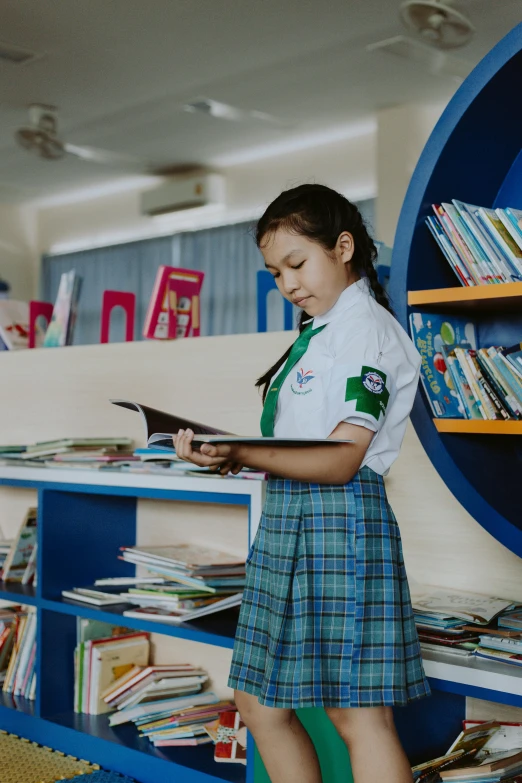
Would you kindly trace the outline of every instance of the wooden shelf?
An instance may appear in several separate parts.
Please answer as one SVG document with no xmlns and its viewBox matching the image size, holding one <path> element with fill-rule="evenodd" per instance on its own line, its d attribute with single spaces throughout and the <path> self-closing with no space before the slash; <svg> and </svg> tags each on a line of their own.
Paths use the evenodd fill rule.
<svg viewBox="0 0 522 783">
<path fill-rule="evenodd" d="M 483 420 L 449 419 L 433 418 L 437 431 L 443 433 L 457 433 L 486 434 L 495 435 L 499 434 L 508 435 L 522 435 L 522 421 L 514 420 L 505 421 L 497 420 Z"/>
<path fill-rule="evenodd" d="M 495 285 L 433 289 L 413 291 L 408 291 L 408 305 L 413 306 L 432 306 L 447 311 L 478 310 L 476 311 L 513 310 L 522 308 L 522 282 L 516 283 L 506 283 Z"/>
</svg>

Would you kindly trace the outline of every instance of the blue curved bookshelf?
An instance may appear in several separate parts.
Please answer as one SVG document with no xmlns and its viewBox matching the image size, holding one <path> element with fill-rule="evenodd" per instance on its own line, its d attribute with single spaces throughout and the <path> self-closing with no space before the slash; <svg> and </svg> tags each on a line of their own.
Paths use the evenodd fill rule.
<svg viewBox="0 0 522 783">
<path fill-rule="evenodd" d="M 408 305 L 408 291 L 461 287 L 450 267 L 432 240 L 423 220 L 431 213 L 431 204 L 455 198 L 482 206 L 522 208 L 522 109 L 513 88 L 522 78 L 522 23 L 505 37 L 478 65 L 454 95 L 429 138 L 417 165 L 404 201 L 396 233 L 391 270 L 390 291 L 394 308 L 402 325 L 407 329 L 409 314 L 413 308 Z M 441 433 L 436 430 L 428 403 L 419 390 L 412 413 L 412 422 L 431 461 L 450 490 L 471 515 L 493 536 L 517 555 L 522 556 L 522 507 L 518 490 L 522 465 L 522 441 L 515 435 L 493 434 Z M 522 297 L 518 308 L 492 309 L 478 303 L 473 313 L 480 345 L 513 344 L 522 339 Z M 423 308 L 437 312 L 436 305 Z"/>
</svg>

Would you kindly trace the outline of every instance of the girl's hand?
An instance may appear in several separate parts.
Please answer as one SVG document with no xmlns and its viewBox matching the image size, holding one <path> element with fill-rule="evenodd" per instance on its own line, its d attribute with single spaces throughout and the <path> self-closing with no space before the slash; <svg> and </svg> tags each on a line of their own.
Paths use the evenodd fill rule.
<svg viewBox="0 0 522 783">
<path fill-rule="evenodd" d="M 236 444 L 221 444 L 215 445 L 207 444 L 203 444 L 199 452 L 192 449 L 192 443 L 194 436 L 194 432 L 189 429 L 185 430 L 179 430 L 177 434 L 173 435 L 173 441 L 176 454 L 181 459 L 202 467 L 208 467 L 215 471 L 225 475 L 229 472 L 238 473 L 242 466 L 237 459 L 237 451 Z"/>
</svg>

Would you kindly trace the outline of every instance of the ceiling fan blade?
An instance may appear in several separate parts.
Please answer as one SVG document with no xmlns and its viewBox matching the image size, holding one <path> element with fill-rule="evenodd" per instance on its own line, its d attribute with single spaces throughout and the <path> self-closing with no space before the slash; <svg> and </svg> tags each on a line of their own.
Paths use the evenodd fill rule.
<svg viewBox="0 0 522 783">
<path fill-rule="evenodd" d="M 461 83 L 471 71 L 474 66 L 467 61 L 453 56 L 425 44 L 415 39 L 400 35 L 391 38 L 369 44 L 365 47 L 369 51 L 373 51 L 394 56 L 411 62 L 421 64 L 431 75 L 447 77 Z"/>
<path fill-rule="evenodd" d="M 289 127 L 290 123 L 266 112 L 248 109 L 243 109 L 211 99 L 205 97 L 201 97 L 187 103 L 182 106 L 183 110 L 188 112 L 205 114 L 213 117 L 230 121 L 243 122 L 250 120 L 259 121 L 282 127 Z"/>
<path fill-rule="evenodd" d="M 67 153 L 83 160 L 103 165 L 107 165 L 114 166 L 140 172 L 152 172 L 152 167 L 146 161 L 130 154 L 119 153 L 93 147 L 75 145 L 67 142 L 63 145 Z"/>
</svg>

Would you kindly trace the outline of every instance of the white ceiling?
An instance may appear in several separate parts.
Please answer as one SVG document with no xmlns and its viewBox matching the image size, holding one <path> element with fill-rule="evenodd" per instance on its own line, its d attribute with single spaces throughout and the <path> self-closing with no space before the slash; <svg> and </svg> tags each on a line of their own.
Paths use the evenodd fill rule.
<svg viewBox="0 0 522 783">
<path fill-rule="evenodd" d="M 35 101 L 59 106 L 60 133 L 67 141 L 135 154 L 161 166 L 191 164 L 218 165 L 254 154 L 258 148 L 371 120 L 378 108 L 405 102 L 447 100 L 457 86 L 449 78 L 432 75 L 417 64 L 366 51 L 366 44 L 405 32 L 398 18 L 398 0 L 147 0 L 2 0 L 0 40 L 42 54 L 41 58 L 20 66 L 0 62 L 0 201 L 18 201 L 45 197 L 106 182 L 125 176 L 121 171 L 69 158 L 58 161 L 40 160 L 16 146 L 12 136 L 17 127 L 27 123 L 27 106 Z M 460 0 L 455 6 L 470 17 L 478 30 L 473 42 L 453 54 L 474 64 L 522 18 L 521 0 Z M 184 102 L 203 96 L 246 109 L 265 111 L 289 123 L 283 128 L 253 120 L 237 123 L 182 111 Z"/>
</svg>

